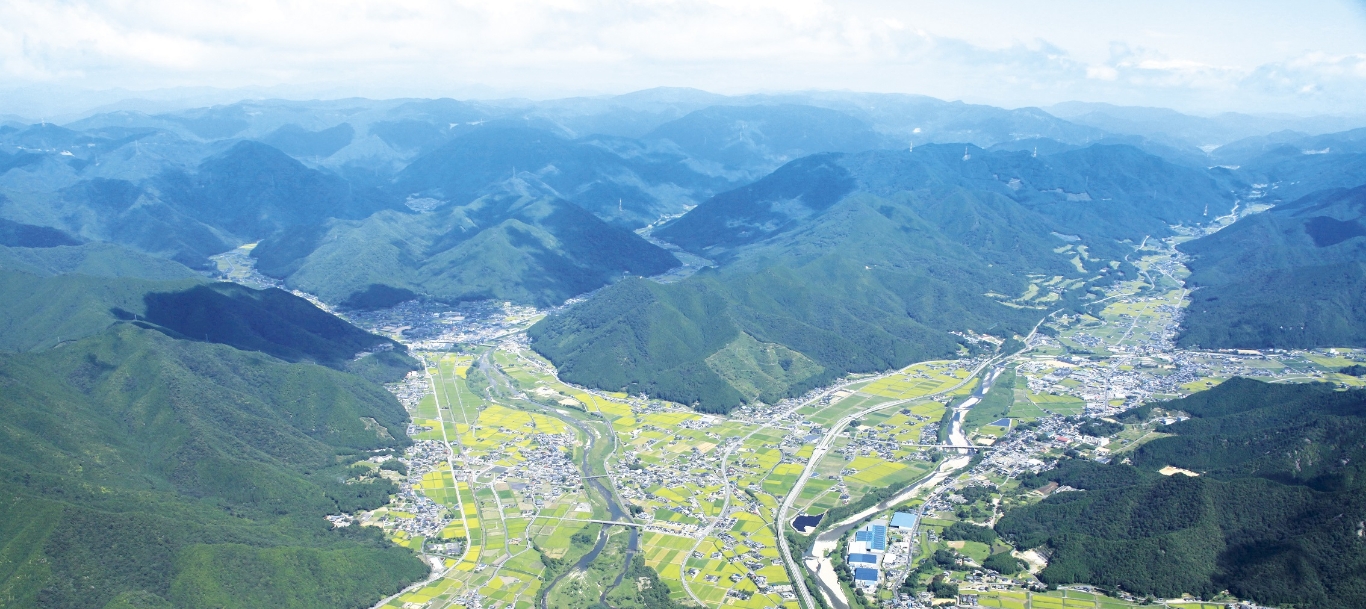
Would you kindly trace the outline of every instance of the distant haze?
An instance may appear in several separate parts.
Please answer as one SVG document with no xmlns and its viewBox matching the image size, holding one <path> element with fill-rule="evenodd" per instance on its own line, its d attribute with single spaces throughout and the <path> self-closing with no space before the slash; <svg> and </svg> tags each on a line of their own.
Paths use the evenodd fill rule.
<svg viewBox="0 0 1366 609">
<path fill-rule="evenodd" d="M 126 99 L 145 99 L 163 105 L 220 103 L 247 97 L 556 97 L 619 93 L 660 86 L 693 87 L 726 94 L 805 90 L 846 90 L 909 93 L 1010 107 L 1078 100 L 1176 108 L 1183 111 L 1359 115 L 1366 96 L 1366 3 L 1343 0 L 1262 1 L 1258 0 L 1103 2 L 1072 0 L 1041 2 L 998 0 L 967 2 L 776 0 L 595 0 L 405 1 L 329 0 L 215 2 L 199 0 L 98 1 L 9 0 L 0 4 L 0 113 L 36 118 L 74 113 Z"/>
</svg>

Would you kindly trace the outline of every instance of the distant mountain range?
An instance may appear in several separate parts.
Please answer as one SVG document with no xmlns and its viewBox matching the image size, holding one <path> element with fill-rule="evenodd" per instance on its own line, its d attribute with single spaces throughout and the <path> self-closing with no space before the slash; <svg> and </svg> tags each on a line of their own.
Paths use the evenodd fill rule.
<svg viewBox="0 0 1366 609">
<path fill-rule="evenodd" d="M 398 173 L 390 189 L 403 198 L 461 205 L 469 203 L 509 179 L 533 180 L 550 195 L 573 202 L 609 222 L 632 229 L 642 227 L 666 215 L 679 214 L 695 203 L 694 199 L 731 184 L 724 171 L 713 167 L 711 174 L 699 170 L 699 164 L 680 151 L 628 139 L 598 136 L 573 141 L 549 130 L 520 127 L 489 127 L 464 134 L 421 156 Z"/>
<path fill-rule="evenodd" d="M 1114 134 L 1137 135 L 1166 145 L 1201 148 L 1213 150 L 1238 141 L 1280 132 L 1293 132 L 1322 134 L 1348 130 L 1362 126 L 1361 117 L 1342 117 L 1328 116 L 1306 117 L 1283 115 L 1260 116 L 1236 113 L 1223 113 L 1211 116 L 1194 116 L 1163 108 L 1119 106 L 1105 103 L 1066 102 L 1043 108 L 1051 114 L 1076 124 L 1089 126 Z"/>
<path fill-rule="evenodd" d="M 449 301 L 494 298 L 548 307 L 630 277 L 655 275 L 678 265 L 662 245 L 756 272 L 763 264 L 755 246 L 785 241 L 794 253 L 805 227 L 846 197 L 863 193 L 891 199 L 913 192 L 945 201 L 951 189 L 1010 200 L 1028 217 L 1005 221 L 1082 240 L 1092 257 L 1123 262 L 1115 241 L 1162 234 L 1170 223 L 1199 224 L 1238 205 L 1287 202 L 1326 188 L 1366 184 L 1366 140 L 1348 119 L 1242 116 L 1193 117 L 1166 110 L 1076 103 L 1010 110 L 918 96 L 823 92 L 726 97 L 689 89 L 658 89 L 611 97 L 531 101 L 386 100 L 256 101 L 154 114 L 123 111 L 92 115 L 66 125 L 0 125 L 0 222 L 0 239 L 17 246 L 113 242 L 198 269 L 211 269 L 208 257 L 251 242 L 262 271 L 337 306 L 376 307 L 415 297 Z M 998 220 L 970 229 L 945 206 L 916 211 L 952 241 L 989 243 Z M 989 290 L 1019 288 L 1019 267 L 1002 275 L 1012 256 L 989 254 Z M 857 189 L 834 175 L 800 169 L 828 161 L 827 153 L 841 153 Z"/>
<path fill-rule="evenodd" d="M 518 180 L 512 180 L 505 192 L 483 196 L 463 205 L 446 205 L 422 214 L 382 212 L 361 221 L 339 221 L 282 232 L 264 241 L 252 251 L 263 273 L 285 279 L 285 285 L 319 295 L 323 300 L 355 308 L 385 307 L 421 296 L 449 302 L 495 299 L 550 306 L 628 275 L 656 275 L 679 265 L 674 256 L 630 231 L 606 223 L 585 210 Z"/>
</svg>

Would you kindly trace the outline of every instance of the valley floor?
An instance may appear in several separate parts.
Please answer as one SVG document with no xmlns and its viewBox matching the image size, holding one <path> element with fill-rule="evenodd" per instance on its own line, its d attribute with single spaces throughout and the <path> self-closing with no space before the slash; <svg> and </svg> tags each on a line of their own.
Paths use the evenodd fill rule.
<svg viewBox="0 0 1366 609">
<path fill-rule="evenodd" d="M 747 406 L 727 416 L 701 414 L 676 404 L 573 386 L 559 381 L 552 366 L 528 348 L 524 332 L 542 313 L 501 303 L 474 303 L 452 311 L 411 302 L 390 310 L 347 316 L 352 322 L 411 344 L 427 368 L 390 387 L 410 411 L 416 443 L 405 456 L 404 491 L 384 508 L 357 516 L 361 524 L 379 526 L 396 542 L 423 553 L 440 566 L 434 579 L 381 603 L 387 608 L 570 609 L 603 604 L 618 609 L 660 605 L 647 594 L 654 581 L 631 567 L 637 557 L 656 573 L 671 602 L 708 607 L 791 609 L 822 602 L 838 609 L 878 602 L 901 606 L 930 605 L 929 593 L 909 594 L 901 582 L 929 580 L 914 568 L 938 550 L 951 549 L 964 558 L 947 577 L 983 606 L 1010 608 L 1125 607 L 1135 603 L 1079 589 L 1032 593 L 1030 571 L 1007 577 L 982 570 L 981 562 L 1007 545 L 943 540 L 944 529 L 958 521 L 991 525 L 1005 509 L 1043 497 L 1018 488 L 1016 478 L 1069 451 L 1099 460 L 1114 459 L 1159 435 L 1152 424 L 1127 426 L 1108 436 L 1087 436 L 1082 424 L 1152 400 L 1183 396 L 1239 375 L 1281 382 L 1320 381 L 1360 386 L 1363 379 L 1334 372 L 1366 357 L 1361 351 L 1203 352 L 1178 350 L 1172 343 L 1188 293 L 1181 284 L 1186 272 L 1172 242 L 1149 241 L 1133 255 L 1144 274 L 1100 296 L 1088 315 L 1050 315 L 1018 354 L 1006 357 L 924 362 L 877 376 L 854 377 L 779 404 Z M 894 510 L 918 514 L 914 528 L 892 531 L 880 568 L 880 584 L 868 596 L 831 576 L 820 586 L 806 564 L 844 563 L 831 544 L 816 543 L 817 558 L 805 562 L 789 520 L 803 514 L 845 519 L 868 510 L 856 525 Z M 976 446 L 974 458 L 947 444 L 950 421 L 959 446 Z M 939 471 L 941 476 L 909 493 L 894 493 Z M 952 414 L 976 390 L 978 400 Z M 1024 555 L 1037 572 L 1041 557 Z M 991 373 L 990 392 L 977 385 Z M 1025 425 L 1038 433 L 1008 434 Z M 1175 599 L 1168 606 L 1203 607 Z"/>
</svg>

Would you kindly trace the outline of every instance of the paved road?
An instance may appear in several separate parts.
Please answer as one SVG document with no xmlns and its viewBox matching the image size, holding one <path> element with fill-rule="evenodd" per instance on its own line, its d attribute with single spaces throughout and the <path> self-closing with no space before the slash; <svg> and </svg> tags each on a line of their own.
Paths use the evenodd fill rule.
<svg viewBox="0 0 1366 609">
<path fill-rule="evenodd" d="M 875 411 L 898 406 L 907 403 L 941 396 L 956 390 L 975 379 L 976 374 L 996 360 L 992 359 L 982 363 L 964 380 L 950 388 L 934 393 L 913 398 L 879 404 L 845 416 L 830 427 L 825 434 L 817 443 L 801 475 L 778 508 L 776 519 L 779 529 L 777 537 L 781 556 L 788 569 L 794 576 L 793 583 L 800 599 L 805 606 L 813 609 L 818 606 L 811 595 L 801 571 L 802 567 L 793 558 L 783 527 L 787 526 L 791 509 L 805 484 L 813 474 L 817 464 L 831 449 L 840 432 L 852 421 Z M 827 600 L 838 609 L 847 609 L 847 600 L 842 607 L 835 604 L 827 593 Z M 894 374 L 900 371 L 892 371 L 887 374 Z M 819 578 L 820 572 L 814 574 Z"/>
<path fill-rule="evenodd" d="M 442 431 L 442 435 L 447 447 L 447 463 L 453 473 L 453 479 L 458 486 L 459 477 L 453 459 L 454 451 L 449 440 L 444 423 L 444 417 L 439 397 L 440 393 L 431 372 L 431 367 L 424 357 L 420 356 L 428 380 L 431 386 L 436 401 L 439 425 Z M 432 560 L 433 568 L 427 579 L 416 583 L 393 595 L 382 600 L 374 606 L 376 609 L 383 606 L 399 596 L 419 589 L 450 572 L 449 568 L 442 569 L 440 560 Z M 467 533 L 465 552 L 460 561 L 468 558 L 472 547 L 468 535 L 469 528 L 460 494 L 457 487 L 457 506 L 464 529 Z"/>
<path fill-rule="evenodd" d="M 694 601 L 705 607 L 706 605 L 692 590 L 689 584 L 686 570 L 687 558 L 692 556 L 711 533 L 717 523 L 724 518 L 729 507 L 732 495 L 731 483 L 728 477 L 728 459 L 736 448 L 742 446 L 745 441 L 757 433 L 772 426 L 776 422 L 784 420 L 795 411 L 823 398 L 844 387 L 850 383 L 842 383 L 835 386 L 830 387 L 806 401 L 795 405 L 781 415 L 776 416 L 768 422 L 756 428 L 741 438 L 739 442 L 732 442 L 727 445 L 723 454 L 720 473 L 725 489 L 725 496 L 722 507 L 717 516 L 713 518 L 699 535 L 694 545 L 680 566 L 680 579 L 685 590 Z"/>
<path fill-rule="evenodd" d="M 452 472 L 453 482 L 456 486 L 457 507 L 459 511 L 463 529 L 466 533 L 465 551 L 460 561 L 471 560 L 470 554 L 473 547 L 472 541 L 469 537 L 470 528 L 466 516 L 462 497 L 457 486 L 461 478 L 460 473 L 453 460 L 454 451 L 446 429 L 440 400 L 436 398 L 438 394 L 438 388 L 431 374 L 431 367 L 423 356 L 422 362 L 433 391 L 437 406 L 438 420 L 444 442 L 447 448 L 447 463 Z M 447 395 L 446 409 L 453 412 Z M 456 445 L 460 446 L 460 441 L 457 436 Z M 471 491 L 473 495 L 473 481 L 471 481 Z M 473 559 L 477 559 L 476 555 Z"/>
<path fill-rule="evenodd" d="M 1019 354 L 1003 354 L 983 362 L 963 381 L 950 388 L 928 395 L 876 405 L 845 417 L 841 419 L 831 427 L 818 443 L 801 475 L 778 508 L 776 519 L 779 528 L 777 538 L 781 556 L 789 572 L 794 575 L 794 586 L 803 605 L 810 609 L 818 607 L 808 589 L 799 564 L 793 558 L 783 527 L 788 526 L 790 511 L 805 484 L 814 472 L 816 465 L 828 452 L 841 430 L 851 422 L 872 412 L 910 402 L 941 396 L 961 388 L 988 367 L 995 367 L 984 379 L 986 388 L 980 388 L 974 394 L 978 402 L 996 379 L 1006 364 L 1016 358 Z M 957 411 L 951 421 L 956 421 L 959 439 L 950 438 L 950 446 L 966 448 L 970 446 L 961 431 L 961 416 L 967 410 L 960 404 L 961 413 Z M 1027 346 L 1044 322 L 1059 311 L 1053 311 L 1040 319 L 1025 338 L 1024 342 Z M 836 599 L 826 594 L 826 600 L 836 609 L 848 609 L 847 599 L 843 599 L 842 591 L 836 586 L 839 599 L 844 601 L 842 605 L 835 603 Z M 818 568 L 814 574 L 819 582 L 825 568 L 818 563 Z M 945 465 L 957 459 L 942 464 L 938 472 L 948 472 L 958 468 L 944 469 Z M 970 397 L 967 408 L 976 403 Z M 893 375 L 898 371 L 892 371 L 881 376 Z M 942 478 L 933 483 L 938 484 L 943 482 Z M 833 566 L 830 570 L 833 576 Z"/>
<path fill-rule="evenodd" d="M 597 429 L 574 417 L 565 415 L 556 407 L 536 401 L 522 392 L 517 391 L 514 382 L 496 365 L 490 361 L 491 350 L 481 356 L 478 361 L 479 369 L 490 381 L 490 401 L 495 388 L 501 392 L 505 386 L 507 396 L 536 406 L 545 414 L 560 420 L 582 432 L 585 440 L 579 468 L 585 484 L 601 496 L 608 507 L 609 517 L 607 522 L 631 521 L 629 513 L 618 500 L 613 481 L 607 473 L 606 459 L 618 449 L 615 434 L 609 431 L 612 448 L 604 457 L 601 464 L 604 474 L 594 475 L 589 458 L 596 442 L 603 438 Z M 541 609 L 548 609 L 549 592 L 569 574 L 585 570 L 602 552 L 607 542 L 611 524 L 603 523 L 594 547 L 570 568 L 564 571 L 543 588 L 540 603 Z M 621 583 L 639 550 L 639 527 L 628 527 L 629 537 L 622 568 L 613 582 L 604 588 L 598 602 L 608 607 L 605 596 Z M 602 483 L 603 478 L 607 480 L 611 487 Z"/>
</svg>

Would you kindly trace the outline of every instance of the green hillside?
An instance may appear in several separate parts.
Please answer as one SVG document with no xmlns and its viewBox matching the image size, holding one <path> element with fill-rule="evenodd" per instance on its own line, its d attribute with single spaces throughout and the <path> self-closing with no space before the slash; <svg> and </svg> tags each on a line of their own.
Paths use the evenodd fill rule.
<svg viewBox="0 0 1366 609">
<path fill-rule="evenodd" d="M 1245 217 L 1224 230 L 1180 246 L 1181 250 L 1192 255 L 1190 284 L 1198 288 L 1194 293 L 1177 344 L 1207 348 L 1298 348 L 1366 345 L 1366 302 L 1360 297 L 1366 290 L 1366 187 L 1321 191 L 1263 213 Z"/>
<path fill-rule="evenodd" d="M 115 310 L 129 311 L 123 316 L 146 315 L 144 296 L 155 291 L 183 291 L 203 284 L 199 278 L 169 282 L 131 278 L 103 277 L 69 274 L 46 277 L 18 271 L 0 269 L 0 324 L 0 351 L 28 351 L 52 347 L 60 342 L 78 339 L 99 333 L 120 319 Z"/>
<path fill-rule="evenodd" d="M 116 309 L 145 315 L 144 295 L 153 291 L 171 292 L 189 289 L 205 281 L 200 275 L 178 263 L 107 243 L 89 243 L 76 246 L 0 247 L 0 321 L 0 351 L 25 351 L 53 346 L 61 340 L 74 340 L 99 332 L 119 319 Z"/>
<path fill-rule="evenodd" d="M 370 452 L 405 446 L 406 413 L 388 392 L 357 378 L 311 364 L 293 364 L 226 346 L 179 340 L 126 323 L 94 336 L 38 353 L 0 356 L 0 497 L 0 606 L 57 608 L 146 607 L 285 607 L 310 608 L 365 607 L 427 573 L 426 567 L 407 550 L 388 544 L 375 530 L 355 528 L 331 529 L 323 515 L 378 506 L 395 487 L 347 468 Z"/>
<path fill-rule="evenodd" d="M 983 293 L 1019 294 L 1026 290 L 1023 281 L 981 259 L 984 254 L 936 234 L 911 203 L 857 195 L 831 208 L 830 222 L 811 225 L 790 237 L 747 251 L 748 257 L 668 286 L 642 280 L 618 283 L 585 303 L 539 323 L 530 330 L 533 347 L 557 363 L 562 377 L 574 382 L 653 395 L 714 411 L 727 410 L 745 401 L 774 401 L 849 372 L 872 372 L 957 354 L 960 342 L 943 330 L 955 329 L 1008 334 L 1026 332 L 1042 314 L 1040 309 L 1006 306 Z M 1075 274 L 1065 259 L 1042 247 L 1032 253 L 1050 273 Z M 757 357 L 773 359 L 783 373 L 765 372 Z M 987 204 L 952 193 L 961 207 Z M 738 350 L 753 352 L 761 346 L 766 354 L 742 357 L 727 354 Z M 907 229 L 915 230 L 918 239 L 906 239 Z"/>
<path fill-rule="evenodd" d="M 322 227 L 284 232 L 262 242 L 253 252 L 263 273 L 284 279 L 287 286 L 311 293 L 328 302 L 356 308 L 385 307 L 420 295 L 447 302 L 494 299 L 549 306 L 610 283 L 625 274 L 654 275 L 679 265 L 672 255 L 623 228 L 611 226 L 576 205 L 552 197 L 508 192 L 479 198 L 468 205 L 452 205 L 424 214 L 381 212 L 361 221 L 334 221 Z"/>
<path fill-rule="evenodd" d="M 8 267 L 13 260 L 22 260 L 29 272 L 0 268 L 0 351 L 33 351 L 94 335 L 121 321 L 134 321 L 174 337 L 224 344 L 245 350 L 263 352 L 288 361 L 309 361 L 360 374 L 376 383 L 394 381 L 420 366 L 391 340 L 362 331 L 301 298 L 278 289 L 256 290 L 229 283 L 208 283 L 180 265 L 116 247 L 102 252 L 103 245 L 90 244 L 76 248 L 53 248 L 42 250 L 0 249 L 0 267 Z M 137 278 L 141 275 L 172 277 L 188 272 L 189 278 L 160 281 Z M 69 269 L 83 271 L 51 275 L 45 273 Z M 357 361 L 353 357 L 362 352 L 374 352 Z M 108 276 L 87 275 L 86 272 L 105 272 Z"/>
<path fill-rule="evenodd" d="M 335 367 L 341 366 L 359 352 L 398 346 L 393 340 L 368 333 L 318 308 L 308 301 L 278 289 L 256 290 L 232 283 L 220 282 L 177 291 L 151 292 L 145 295 L 143 312 L 137 319 L 149 322 L 178 336 L 230 345 L 244 350 L 259 351 L 290 361 L 311 361 Z M 115 312 L 126 319 L 128 312 Z"/>
<path fill-rule="evenodd" d="M 79 245 L 79 241 L 59 230 L 48 227 L 25 224 L 0 218 L 0 246 L 11 247 L 40 248 Z"/>
<path fill-rule="evenodd" d="M 0 268 L 23 271 L 31 274 L 45 276 L 73 273 L 101 277 L 123 277 L 163 281 L 195 279 L 202 279 L 202 275 L 174 261 L 156 257 L 115 244 L 98 242 L 79 245 L 43 247 L 0 247 Z"/>
<path fill-rule="evenodd" d="M 1360 543 L 1361 522 L 1366 521 L 1363 462 L 1366 457 L 1366 390 L 1335 392 L 1327 385 L 1275 385 L 1237 378 L 1204 392 L 1162 406 L 1190 413 L 1192 419 L 1160 429 L 1173 435 L 1144 444 L 1130 456 L 1131 465 L 1070 460 L 1035 481 L 1055 480 L 1083 491 L 1054 494 L 1039 504 L 1009 511 L 996 526 L 998 533 L 1021 548 L 1048 547 L 1050 563 L 1038 576 L 1049 584 L 1086 583 L 1121 588 L 1135 594 L 1171 597 L 1186 593 L 1210 597 L 1222 590 L 1263 603 L 1336 609 L 1366 605 L 1366 547 Z M 1169 465 L 1197 472 L 1199 477 L 1159 475 L 1156 471 Z"/>
<path fill-rule="evenodd" d="M 529 128 L 526 121 L 520 120 L 478 127 L 415 159 L 395 176 L 391 190 L 404 196 L 430 197 L 460 206 L 472 202 L 512 176 L 541 183 L 556 195 L 593 213 L 597 218 L 633 230 L 657 221 L 662 216 L 679 214 L 714 192 L 734 185 L 730 179 L 701 172 L 699 164 L 669 148 L 628 139 L 598 135 L 572 140 L 561 137 L 562 125 L 545 125 L 546 129 Z M 438 137 L 449 137 L 454 130 L 446 122 L 430 126 Z"/>
<path fill-rule="evenodd" d="M 533 348 L 553 361 L 567 380 L 601 388 L 645 393 L 719 412 L 756 400 L 771 402 L 850 372 L 876 372 L 927 359 L 956 356 L 967 342 L 949 332 L 974 332 L 1006 337 L 1026 333 L 1050 308 L 1075 308 L 1096 297 L 1100 288 L 1135 272 L 1123 258 L 1145 234 L 1170 234 L 1168 224 L 1198 222 L 1208 201 L 1229 209 L 1233 203 L 1212 179 L 1126 147 L 1099 146 L 1041 158 L 1024 152 L 990 152 L 957 146 L 922 146 L 915 150 L 815 155 L 794 161 L 751 185 L 719 194 L 654 234 L 686 250 L 718 261 L 718 266 L 671 285 L 632 281 L 610 286 L 583 303 L 543 320 L 529 331 Z M 1149 171 L 1120 171 L 1130 163 Z"/>
</svg>

